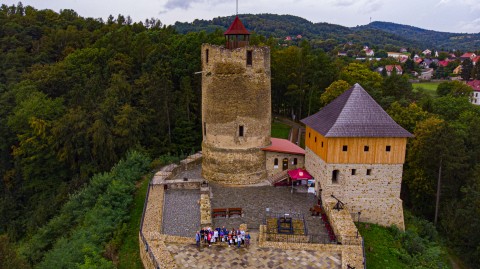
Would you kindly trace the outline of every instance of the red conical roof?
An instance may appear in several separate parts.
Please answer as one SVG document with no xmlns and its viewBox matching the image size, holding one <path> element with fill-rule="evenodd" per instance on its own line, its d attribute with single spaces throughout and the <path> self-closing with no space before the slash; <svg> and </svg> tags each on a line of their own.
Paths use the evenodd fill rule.
<svg viewBox="0 0 480 269">
<path fill-rule="evenodd" d="M 238 17 L 239 16 L 236 16 L 233 22 L 230 26 L 224 33 L 224 35 L 249 35 L 249 33 L 247 29 L 245 28 L 243 24 Z"/>
</svg>

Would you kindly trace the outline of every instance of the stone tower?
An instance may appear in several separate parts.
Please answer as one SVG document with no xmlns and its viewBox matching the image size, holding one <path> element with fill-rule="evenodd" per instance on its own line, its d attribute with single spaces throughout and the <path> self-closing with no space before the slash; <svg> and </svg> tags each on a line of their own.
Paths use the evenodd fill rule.
<svg viewBox="0 0 480 269">
<path fill-rule="evenodd" d="M 404 230 L 403 208 L 400 193 L 407 138 L 412 137 L 410 133 L 397 124 L 373 99 L 358 83 L 353 86 L 317 113 L 302 120 L 306 127 L 306 148 L 305 167 L 316 180 L 316 188 L 323 201 L 333 199 L 332 195 L 342 201 L 351 213 L 361 212 L 361 221 L 377 223 L 385 226 L 394 225 Z"/>
<path fill-rule="evenodd" d="M 237 16 L 225 34 L 227 46 L 223 47 L 207 44 L 202 44 L 202 130 L 203 134 L 202 149 L 203 156 L 202 169 L 202 176 L 209 180 L 229 184 L 242 185 L 258 183 L 266 178 L 265 153 L 260 149 L 271 144 L 271 109 L 270 52 L 268 47 L 257 47 L 249 45 L 249 34 Z"/>
</svg>

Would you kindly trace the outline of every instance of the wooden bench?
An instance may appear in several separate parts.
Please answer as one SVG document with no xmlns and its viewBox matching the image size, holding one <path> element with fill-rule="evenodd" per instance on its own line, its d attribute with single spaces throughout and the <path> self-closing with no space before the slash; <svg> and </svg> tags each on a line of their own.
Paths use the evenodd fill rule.
<svg viewBox="0 0 480 269">
<path fill-rule="evenodd" d="M 224 217 L 226 218 L 228 214 L 228 212 L 227 208 L 215 208 L 217 209 L 212 209 L 212 218 L 219 217 Z"/>
<path fill-rule="evenodd" d="M 242 208 L 228 208 L 228 216 L 231 217 L 234 215 L 237 215 L 242 216 L 243 214 Z"/>
</svg>

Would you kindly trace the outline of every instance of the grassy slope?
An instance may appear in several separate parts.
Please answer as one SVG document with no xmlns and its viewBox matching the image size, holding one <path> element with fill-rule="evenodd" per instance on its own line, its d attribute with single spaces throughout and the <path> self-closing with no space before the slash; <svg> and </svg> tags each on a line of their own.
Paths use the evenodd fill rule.
<svg viewBox="0 0 480 269">
<path fill-rule="evenodd" d="M 271 137 L 287 139 L 290 131 L 290 126 L 286 124 L 278 122 L 273 122 L 271 128 Z"/>
<path fill-rule="evenodd" d="M 125 237 L 119 251 L 119 262 L 117 268 L 122 269 L 144 269 L 140 258 L 139 251 L 139 244 L 138 237 L 140 222 L 149 181 L 151 177 L 146 175 L 139 183 L 137 186 L 138 187 L 135 193 L 134 202 L 132 207 L 130 210 L 130 219 L 127 225 L 127 229 L 125 233 Z"/>
<path fill-rule="evenodd" d="M 360 232 L 365 240 L 365 250 L 366 254 L 367 268 L 372 269 L 404 268 L 408 268 L 408 266 L 399 260 L 397 255 L 395 254 L 397 250 L 402 247 L 400 244 L 387 229 L 376 225 L 361 223 L 360 226 Z"/>
<path fill-rule="evenodd" d="M 436 96 L 436 92 L 438 85 L 442 82 L 421 82 L 419 83 L 412 83 L 414 90 L 417 90 L 419 88 L 423 88 L 426 92 L 427 93 L 434 97 Z"/>
</svg>

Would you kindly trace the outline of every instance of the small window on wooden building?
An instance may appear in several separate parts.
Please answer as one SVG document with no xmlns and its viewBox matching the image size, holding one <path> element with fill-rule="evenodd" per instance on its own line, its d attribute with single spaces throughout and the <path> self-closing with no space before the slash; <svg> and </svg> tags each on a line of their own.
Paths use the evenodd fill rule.
<svg viewBox="0 0 480 269">
<path fill-rule="evenodd" d="M 209 49 L 206 49 L 205 51 L 205 55 L 206 63 L 210 62 L 209 61 Z"/>
<path fill-rule="evenodd" d="M 337 184 L 338 182 L 339 170 L 333 170 L 332 173 L 332 184 Z"/>
<path fill-rule="evenodd" d="M 351 172 L 352 175 L 356 175 L 356 169 L 352 169 Z"/>
<path fill-rule="evenodd" d="M 245 126 L 241 125 L 239 127 L 239 137 L 243 137 L 244 135 L 244 127 Z"/>
<path fill-rule="evenodd" d="M 253 59 L 251 58 L 253 58 L 253 54 L 251 50 L 247 50 L 247 66 L 251 66 L 252 64 Z"/>
<path fill-rule="evenodd" d="M 367 176 L 371 175 L 371 173 L 372 169 L 367 169 L 366 174 Z"/>
<path fill-rule="evenodd" d="M 315 136 L 314 141 L 317 142 L 317 137 L 316 138 Z"/>
<path fill-rule="evenodd" d="M 342 151 L 346 152 L 348 150 L 348 146 L 347 145 L 343 145 L 342 147 Z"/>
<path fill-rule="evenodd" d="M 369 146 L 365 145 L 364 148 L 364 152 L 368 152 L 369 150 Z"/>
<path fill-rule="evenodd" d="M 386 147 L 386 152 L 390 152 L 391 151 L 391 147 L 392 146 L 388 145 Z"/>
<path fill-rule="evenodd" d="M 309 131 L 308 135 L 309 139 L 311 137 L 311 133 Z"/>
<path fill-rule="evenodd" d="M 322 140 L 321 145 L 322 149 L 324 144 Z"/>
</svg>

